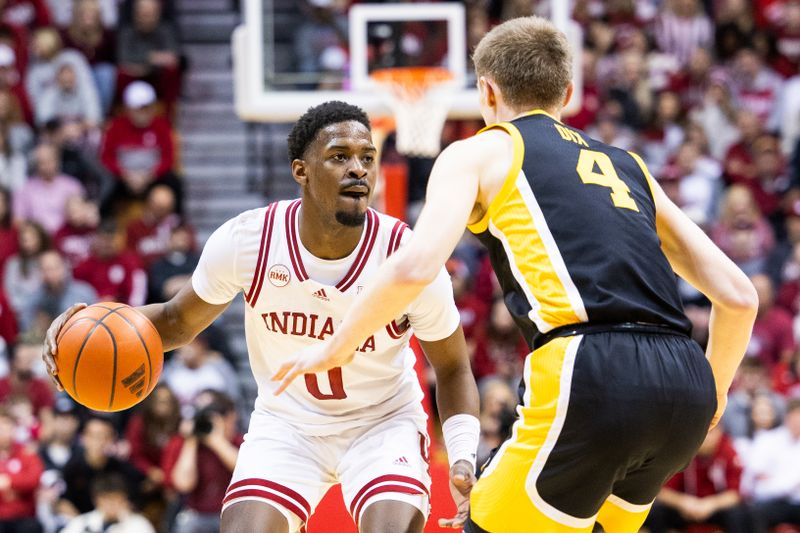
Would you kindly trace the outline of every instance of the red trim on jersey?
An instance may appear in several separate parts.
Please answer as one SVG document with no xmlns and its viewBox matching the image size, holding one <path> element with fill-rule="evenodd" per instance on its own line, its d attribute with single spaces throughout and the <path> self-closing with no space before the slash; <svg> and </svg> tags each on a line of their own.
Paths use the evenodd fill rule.
<svg viewBox="0 0 800 533">
<path fill-rule="evenodd" d="M 308 515 L 303 512 L 302 509 L 289 500 L 277 494 L 261 489 L 241 489 L 228 494 L 223 501 L 223 505 L 233 500 L 241 498 L 254 499 L 264 499 L 273 501 L 281 505 L 293 513 L 304 523 L 308 521 Z"/>
<path fill-rule="evenodd" d="M 420 451 L 421 455 L 424 460 L 429 466 L 430 471 L 430 458 L 428 445 L 428 441 L 425 435 L 421 432 L 419 432 L 420 442 Z"/>
<path fill-rule="evenodd" d="M 392 487 L 401 487 L 409 491 L 413 491 L 404 493 L 417 494 L 425 494 L 429 496 L 428 488 L 418 479 L 407 476 L 391 474 L 377 477 L 363 486 L 352 500 L 350 507 L 350 514 L 355 517 L 358 513 L 364 501 L 372 495 L 370 490 L 377 484 L 385 482 L 400 482 L 415 486 L 418 489 L 412 489 L 398 485 L 386 485 Z"/>
<path fill-rule="evenodd" d="M 267 264 L 276 208 L 276 204 L 274 203 L 267 207 L 265 214 L 260 247 L 255 271 L 252 283 L 245 299 L 252 307 L 257 300 L 262 286 Z"/>
<path fill-rule="evenodd" d="M 389 243 L 387 249 L 387 257 L 393 254 L 399 248 L 402 241 L 402 237 L 405 231 L 409 226 L 403 222 L 398 220 L 395 225 L 392 231 Z"/>
<path fill-rule="evenodd" d="M 306 511 L 304 516 L 308 517 L 311 513 L 311 506 L 302 495 L 290 488 L 272 481 L 258 478 L 246 478 L 232 484 L 228 487 L 224 502 L 232 497 L 232 492 L 243 487 L 250 485 L 257 485 L 265 487 L 284 494 L 294 500 Z M 248 489 L 252 491 L 257 489 Z"/>
<path fill-rule="evenodd" d="M 367 214 L 367 225 L 365 231 L 366 235 L 355 261 L 346 275 L 336 286 L 339 291 L 344 292 L 357 280 L 369 259 L 370 254 L 374 246 L 379 227 L 379 219 L 372 209 L 368 209 Z"/>
<path fill-rule="evenodd" d="M 400 339 L 404 335 L 405 331 L 401 331 L 395 320 L 386 325 L 386 330 L 390 337 L 394 339 Z"/>
<path fill-rule="evenodd" d="M 412 488 L 405 485 L 389 484 L 374 488 L 365 494 L 353 512 L 351 507 L 351 514 L 353 517 L 356 524 L 359 524 L 360 516 L 362 509 L 369 499 L 379 494 L 390 492 L 415 495 L 420 495 L 427 494 L 427 491 L 423 492 L 416 488 Z"/>
<path fill-rule="evenodd" d="M 296 220 L 296 215 L 300 207 L 301 200 L 296 200 L 286 209 L 286 234 L 289 246 L 289 253 L 291 262 L 296 275 L 299 281 L 304 281 L 308 279 L 308 275 L 303 265 L 298 243 L 298 234 Z"/>
<path fill-rule="evenodd" d="M 393 251 L 394 247 L 394 243 L 398 232 L 403 223 L 402 221 L 398 220 L 395 224 L 392 230 L 387 248 L 387 253 L 386 251 L 387 258 Z"/>
</svg>

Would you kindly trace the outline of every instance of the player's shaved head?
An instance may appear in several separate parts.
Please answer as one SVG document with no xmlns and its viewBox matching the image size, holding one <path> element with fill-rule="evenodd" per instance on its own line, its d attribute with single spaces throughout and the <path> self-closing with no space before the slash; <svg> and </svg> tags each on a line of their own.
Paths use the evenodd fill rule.
<svg viewBox="0 0 800 533">
<path fill-rule="evenodd" d="M 566 36 L 549 21 L 540 17 L 533 16 L 512 19 L 495 27 L 482 38 L 473 54 L 476 74 L 490 79 L 498 86 L 505 101 L 510 107 L 522 111 L 534 108 L 550 108 L 563 103 L 572 73 L 572 54 Z"/>
<path fill-rule="evenodd" d="M 308 109 L 297 121 L 288 136 L 288 149 L 290 161 L 303 158 L 306 150 L 316 137 L 319 131 L 332 124 L 350 121 L 355 121 L 362 124 L 371 131 L 369 119 L 365 112 L 359 107 L 339 101 L 330 101 Z"/>
</svg>

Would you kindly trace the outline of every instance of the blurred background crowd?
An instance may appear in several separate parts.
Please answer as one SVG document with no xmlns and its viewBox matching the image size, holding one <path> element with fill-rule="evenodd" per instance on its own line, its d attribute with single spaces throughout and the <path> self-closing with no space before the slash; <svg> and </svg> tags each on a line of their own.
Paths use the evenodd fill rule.
<svg viewBox="0 0 800 533">
<path fill-rule="evenodd" d="M 184 187 L 193 177 L 183 175 L 177 121 L 183 78 L 191 68 L 182 53 L 175 3 L 169 0 L 0 0 L 0 497 L 0 532 L 214 532 L 252 397 L 238 385 L 250 370 L 233 352 L 225 329 L 215 325 L 188 346 L 167 355 L 162 384 L 135 410 L 110 416 L 87 411 L 53 388 L 40 361 L 42 336 L 52 319 L 74 303 L 110 300 L 136 305 L 170 298 L 190 278 L 202 244 L 186 215 Z M 800 531 L 800 0 L 573 0 L 572 16 L 583 28 L 583 108 L 564 122 L 610 144 L 640 153 L 665 190 L 752 279 L 761 298 L 753 339 L 731 394 L 727 414 L 686 470 L 667 483 L 646 526 L 651 531 Z M 481 461 L 505 438 L 515 417 L 516 391 L 527 349 L 499 295 L 499 287 L 483 250 L 468 235 L 447 264 L 481 393 Z M 346 0 L 303 0 L 290 60 L 299 71 L 323 75 L 318 85 L 327 87 L 326 74 L 342 73 L 346 60 Z M 547 12 L 549 0 L 465 0 L 470 47 L 493 25 L 510 17 Z M 400 156 L 389 141 L 383 160 L 409 167 L 409 219 L 423 195 L 430 161 Z M 699 344 L 707 343 L 710 303 L 685 283 L 681 292 Z M 443 143 L 474 133 L 481 125 L 474 121 L 450 121 L 445 127 Z M 409 53 L 426 51 L 406 38 Z"/>
</svg>

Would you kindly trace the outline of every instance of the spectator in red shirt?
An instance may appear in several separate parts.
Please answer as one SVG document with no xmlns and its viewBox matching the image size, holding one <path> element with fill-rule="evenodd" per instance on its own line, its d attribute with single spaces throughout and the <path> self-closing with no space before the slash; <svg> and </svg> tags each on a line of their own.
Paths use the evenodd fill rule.
<svg viewBox="0 0 800 533">
<path fill-rule="evenodd" d="M 8 346 L 15 342 L 18 332 L 18 326 L 15 314 L 8 301 L 5 295 L 2 285 L 0 285 L 0 337 Z"/>
<path fill-rule="evenodd" d="M 162 183 L 174 189 L 179 205 L 181 196 L 181 182 L 173 171 L 174 162 L 174 144 L 171 126 L 165 117 L 157 115 L 156 104 L 156 96 L 152 86 L 144 82 L 134 82 L 125 89 L 124 97 L 126 113 L 111 120 L 102 143 L 101 152 L 102 163 L 117 177 L 117 185 L 108 203 L 110 208 L 124 201 L 139 200 L 144 198 L 149 188 L 155 183 Z"/>
<path fill-rule="evenodd" d="M 3 22 L 14 26 L 23 27 L 37 27 L 49 26 L 52 22 L 50 12 L 45 0 L 6 0 L 2 9 L 2 16 Z"/>
<path fill-rule="evenodd" d="M 753 157 L 755 172 L 754 179 L 748 185 L 752 191 L 756 202 L 764 215 L 775 219 L 781 206 L 782 195 L 789 189 L 790 181 L 786 171 L 786 163 L 783 156 L 780 152 L 780 143 L 778 138 L 769 134 L 759 136 L 753 147 Z"/>
<path fill-rule="evenodd" d="M 15 98 L 20 107 L 25 121 L 29 124 L 33 124 L 33 115 L 29 99 L 23 83 L 23 77 L 18 67 L 14 50 L 6 44 L 0 43 L 0 89 L 8 90 Z"/>
<path fill-rule="evenodd" d="M 15 53 L 16 66 L 20 74 L 26 72 L 29 58 L 29 36 L 27 27 L 14 26 L 0 20 L 0 42 L 10 47 Z"/>
<path fill-rule="evenodd" d="M 468 342 L 472 341 L 478 326 L 484 323 L 488 313 L 487 305 L 478 298 L 472 289 L 472 281 L 468 267 L 464 262 L 457 258 L 451 258 L 446 264 L 447 270 L 451 277 L 454 299 L 460 315 L 465 337 Z"/>
<path fill-rule="evenodd" d="M 687 67 L 671 75 L 668 84 L 668 89 L 678 95 L 684 110 L 699 106 L 702 102 L 710 80 L 710 76 L 714 62 L 710 50 L 706 48 L 695 48 L 690 54 Z"/>
<path fill-rule="evenodd" d="M 175 533 L 188 533 L 198 531 L 217 531 L 220 526 L 220 513 L 225 492 L 229 483 L 243 438 L 237 431 L 237 417 L 234 403 L 222 393 L 202 393 L 196 403 L 199 409 L 194 420 L 194 428 L 191 434 L 186 436 L 178 435 L 171 440 L 164 451 L 163 466 L 167 486 L 186 496 L 185 509 L 176 521 L 180 525 Z M 212 398 L 209 403 L 202 403 L 204 397 Z"/>
<path fill-rule="evenodd" d="M 751 518 L 743 505 L 739 490 L 742 472 L 742 467 L 732 443 L 719 426 L 710 430 L 697 454 L 684 471 L 670 479 L 660 493 L 645 523 L 645 527 L 652 533 L 664 533 L 672 529 L 681 529 L 691 524 L 713 524 L 722 527 L 726 533 L 747 533 L 751 531 Z"/>
<path fill-rule="evenodd" d="M 89 258 L 75 267 L 73 274 L 74 278 L 88 283 L 94 287 L 100 301 L 112 301 L 124 303 L 133 306 L 143 305 L 146 299 L 147 291 L 147 277 L 136 254 L 122 250 L 121 236 L 114 220 L 108 219 L 99 225 L 92 246 L 92 253 Z"/>
<path fill-rule="evenodd" d="M 746 356 L 759 358 L 770 372 L 778 362 L 788 362 L 793 354 L 795 347 L 792 324 L 792 317 L 786 310 L 775 305 L 774 300 L 774 290 L 771 280 L 767 275 L 759 274 L 750 278 L 756 289 L 759 299 L 759 308 L 751 339 Z"/>
<path fill-rule="evenodd" d="M 498 298 L 493 301 L 487 325 L 475 337 L 475 349 L 472 363 L 475 376 L 477 380 L 492 375 L 503 379 L 510 383 L 522 374 L 522 368 L 525 356 L 530 352 L 527 347 L 502 299 Z"/>
<path fill-rule="evenodd" d="M 764 133 L 762 122 L 755 113 L 745 109 L 740 109 L 736 116 L 736 128 L 740 135 L 739 141 L 729 148 L 723 160 L 725 167 L 724 177 L 728 183 L 747 183 L 755 177 L 756 171 L 752 149 L 757 138 Z"/>
<path fill-rule="evenodd" d="M 35 515 L 36 507 L 36 493 L 43 470 L 43 466 L 39 457 L 22 445 L 14 442 L 16 426 L 13 417 L 4 409 L 0 409 L 0 495 L 0 530 L 18 533 L 38 533 L 42 530 Z"/>
<path fill-rule="evenodd" d="M 756 49 L 748 46 L 738 51 L 734 59 L 732 73 L 734 84 L 734 93 L 740 106 L 756 114 L 762 121 L 766 122 L 771 119 L 783 87 L 783 79 L 774 71 L 766 65 Z"/>
<path fill-rule="evenodd" d="M 11 193 L 6 189 L 0 187 L 0 276 L 2 278 L 3 268 L 7 259 L 17 253 L 18 249 L 18 240 L 16 227 L 12 224 L 11 203 Z"/>
<path fill-rule="evenodd" d="M 776 28 L 776 42 L 777 56 L 773 62 L 773 68 L 785 77 L 790 77 L 796 75 L 800 70 L 800 2 L 795 1 L 787 2 L 786 6 L 784 16 Z"/>
<path fill-rule="evenodd" d="M 142 216 L 127 225 L 127 249 L 137 254 L 146 268 L 150 267 L 154 262 L 164 256 L 169 248 L 170 236 L 173 230 L 181 224 L 181 217 L 174 212 L 176 202 L 173 190 L 164 185 L 157 185 L 149 191 Z"/>
<path fill-rule="evenodd" d="M 773 371 L 772 375 L 773 381 L 773 387 L 775 391 L 789 398 L 800 398 L 800 351 L 796 351 L 791 360 L 777 365 Z"/>
<path fill-rule="evenodd" d="M 2 86 L 0 81 L 0 126 L 5 132 L 12 153 L 25 154 L 29 151 L 33 144 L 34 138 L 33 129 L 24 121 L 24 114 L 18 98 L 7 88 Z"/>
<path fill-rule="evenodd" d="M 573 116 L 563 118 L 565 123 L 575 128 L 584 130 L 593 124 L 599 110 L 601 102 L 600 97 L 600 87 L 597 81 L 597 70 L 598 54 L 593 49 L 585 48 L 582 53 L 583 92 L 581 98 L 582 106 Z"/>
<path fill-rule="evenodd" d="M 25 396 L 31 401 L 35 415 L 45 430 L 49 429 L 49 425 L 53 418 L 54 394 L 49 380 L 36 376 L 34 369 L 37 364 L 41 362 L 41 345 L 24 339 L 14 347 L 10 364 L 10 371 L 8 375 L 0 379 L 0 403 L 5 402 L 13 396 Z"/>
<path fill-rule="evenodd" d="M 97 205 L 78 196 L 73 196 L 66 203 L 66 222 L 55 234 L 53 238 L 55 247 L 67 258 L 71 265 L 76 266 L 90 257 L 91 246 L 99 221 L 99 210 Z"/>
<path fill-rule="evenodd" d="M 176 397 L 166 385 L 161 384 L 157 386 L 149 396 L 142 402 L 141 407 L 129 420 L 125 436 L 130 446 L 130 461 L 146 478 L 144 490 L 146 498 L 149 495 L 156 498 L 163 497 L 162 491 L 165 479 L 165 475 L 162 466 L 162 460 L 166 446 L 174 436 L 178 434 L 179 425 L 181 421 L 180 407 Z"/>
</svg>

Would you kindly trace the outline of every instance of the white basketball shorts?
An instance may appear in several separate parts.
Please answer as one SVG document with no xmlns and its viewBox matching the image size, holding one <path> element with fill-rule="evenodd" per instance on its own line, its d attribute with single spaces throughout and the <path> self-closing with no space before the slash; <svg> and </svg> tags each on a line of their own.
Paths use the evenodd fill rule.
<svg viewBox="0 0 800 533">
<path fill-rule="evenodd" d="M 328 489 L 337 483 L 341 483 L 345 503 L 356 524 L 360 526 L 360 519 L 368 506 L 382 500 L 402 501 L 415 506 L 427 518 L 429 513 L 430 479 L 428 468 L 428 443 L 424 415 L 419 408 L 405 413 L 398 413 L 380 422 L 361 428 L 350 429 L 332 436 L 306 436 L 291 425 L 272 415 L 257 411 L 253 413 L 248 432 L 240 449 L 232 479 L 223 502 L 223 511 L 240 501 L 257 501 L 273 506 L 287 518 L 290 532 L 300 531 Z"/>
</svg>

